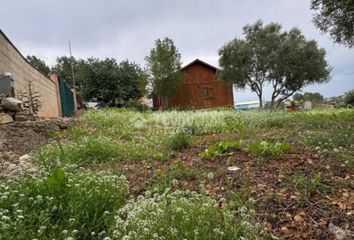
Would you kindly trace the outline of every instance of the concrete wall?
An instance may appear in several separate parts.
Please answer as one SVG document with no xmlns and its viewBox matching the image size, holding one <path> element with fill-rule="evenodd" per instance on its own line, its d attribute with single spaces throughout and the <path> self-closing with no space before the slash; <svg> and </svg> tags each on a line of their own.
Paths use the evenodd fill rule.
<svg viewBox="0 0 354 240">
<path fill-rule="evenodd" d="M 0 74 L 3 74 L 5 72 L 9 72 L 13 74 L 15 93 L 21 90 L 25 90 L 28 86 L 28 80 L 32 79 L 34 87 L 41 97 L 42 106 L 38 114 L 39 117 L 46 118 L 51 118 L 60 117 L 60 96 L 58 95 L 57 84 L 42 74 L 28 63 L 21 54 L 5 35 L 0 29 Z"/>
</svg>

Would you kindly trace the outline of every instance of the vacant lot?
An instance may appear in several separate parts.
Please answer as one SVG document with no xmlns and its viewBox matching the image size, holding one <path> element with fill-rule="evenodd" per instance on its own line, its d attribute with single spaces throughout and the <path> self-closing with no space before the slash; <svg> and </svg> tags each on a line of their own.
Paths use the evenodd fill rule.
<svg viewBox="0 0 354 240">
<path fill-rule="evenodd" d="M 274 238 L 305 239 L 351 239 L 354 229 L 354 111 L 349 109 L 301 111 L 297 112 L 272 111 L 237 112 L 229 110 L 195 111 L 140 112 L 108 109 L 86 113 L 82 119 L 66 129 L 53 134 L 51 142 L 34 152 L 31 159 L 41 169 L 35 174 L 24 174 L 15 178 L 0 180 L 0 239 L 200 239 L 270 239 Z"/>
</svg>

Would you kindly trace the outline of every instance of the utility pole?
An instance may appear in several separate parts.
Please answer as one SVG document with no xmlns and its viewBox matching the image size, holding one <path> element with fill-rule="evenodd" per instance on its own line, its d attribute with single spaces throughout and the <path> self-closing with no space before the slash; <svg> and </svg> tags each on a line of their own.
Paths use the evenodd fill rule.
<svg viewBox="0 0 354 240">
<path fill-rule="evenodd" d="M 76 88 L 74 72 L 73 61 L 72 55 L 71 44 L 69 40 L 69 44 L 70 58 L 71 68 L 72 76 L 73 86 L 74 92 L 73 90 L 74 104 L 74 116 L 76 116 L 77 107 L 76 94 Z"/>
</svg>

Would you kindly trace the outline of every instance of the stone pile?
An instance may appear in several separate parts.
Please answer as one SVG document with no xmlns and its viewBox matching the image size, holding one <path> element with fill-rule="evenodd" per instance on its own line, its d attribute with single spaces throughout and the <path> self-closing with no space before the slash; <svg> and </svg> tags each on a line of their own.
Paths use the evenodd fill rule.
<svg viewBox="0 0 354 240">
<path fill-rule="evenodd" d="M 0 94 L 0 124 L 4 124 L 11 123 L 15 121 L 31 121 L 36 120 L 36 118 L 34 114 L 27 111 L 25 109 L 22 101 L 12 97 L 7 97 L 3 94 Z"/>
</svg>

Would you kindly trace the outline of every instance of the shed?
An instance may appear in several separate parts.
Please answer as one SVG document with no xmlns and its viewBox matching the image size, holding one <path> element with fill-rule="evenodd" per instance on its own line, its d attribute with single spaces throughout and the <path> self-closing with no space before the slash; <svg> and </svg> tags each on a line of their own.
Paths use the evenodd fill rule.
<svg viewBox="0 0 354 240">
<path fill-rule="evenodd" d="M 233 93 L 231 85 L 227 85 L 218 78 L 217 73 L 217 68 L 209 64 L 198 59 L 196 59 L 182 68 L 185 75 L 185 78 L 180 89 L 175 96 L 168 98 L 169 107 L 175 107 L 199 109 L 203 109 L 221 107 L 233 107 Z M 154 108 L 158 108 L 162 105 L 158 98 L 154 98 L 153 104 Z"/>
</svg>

